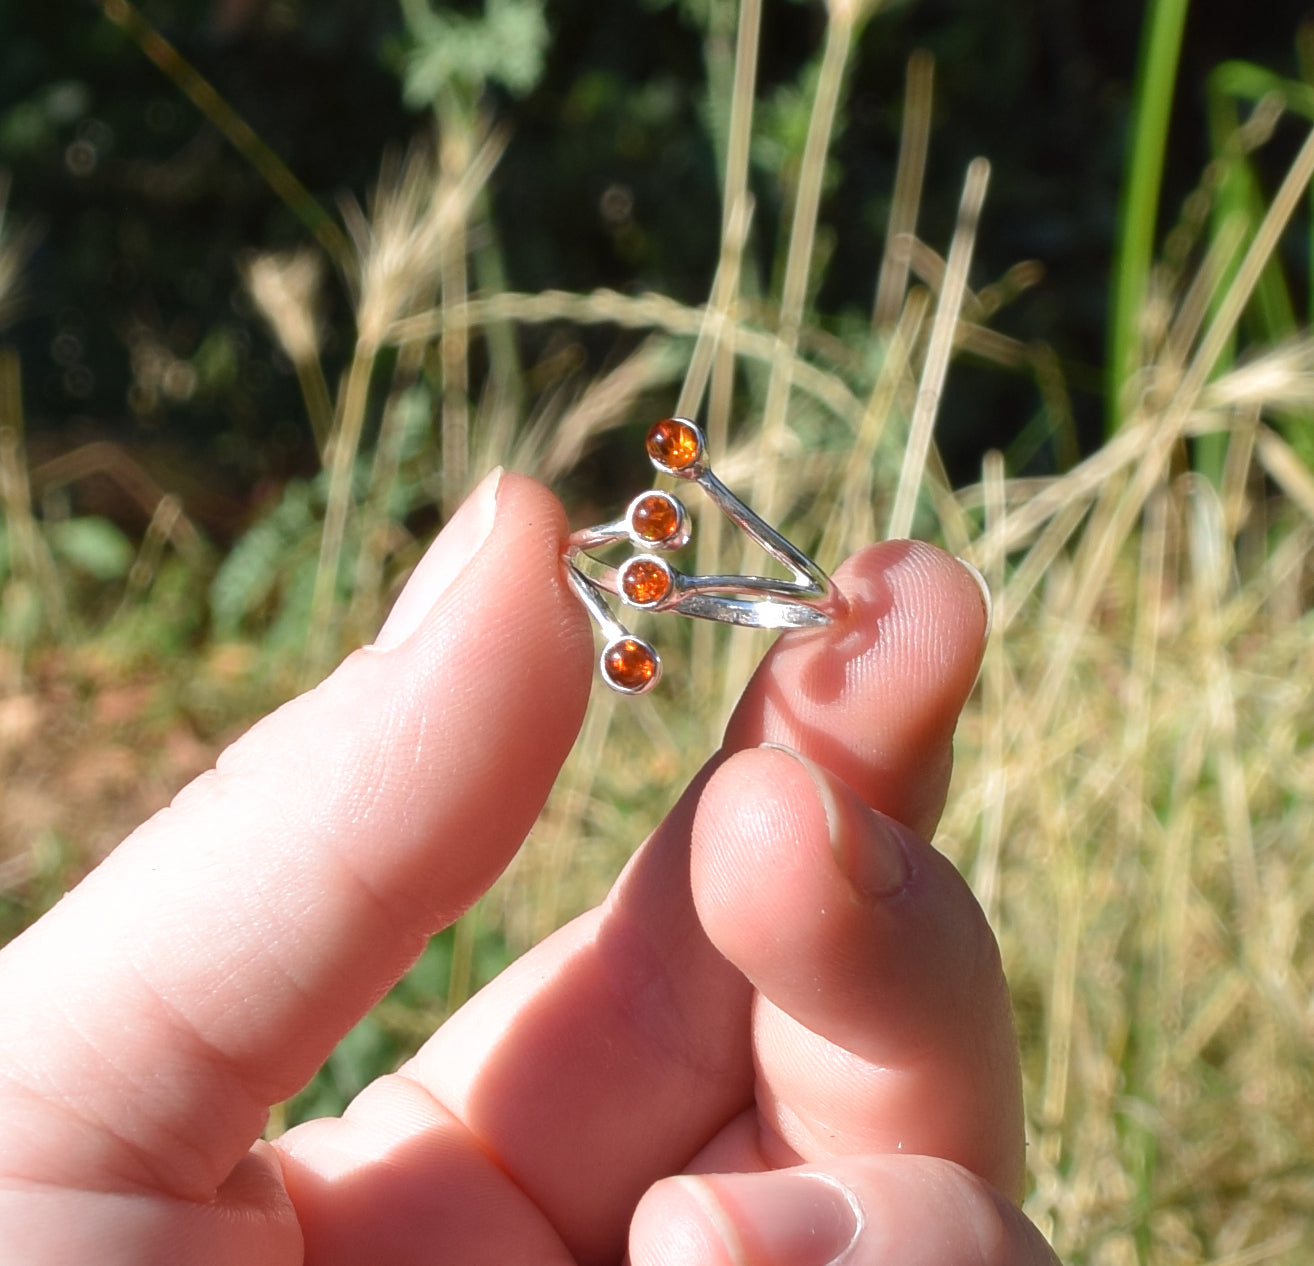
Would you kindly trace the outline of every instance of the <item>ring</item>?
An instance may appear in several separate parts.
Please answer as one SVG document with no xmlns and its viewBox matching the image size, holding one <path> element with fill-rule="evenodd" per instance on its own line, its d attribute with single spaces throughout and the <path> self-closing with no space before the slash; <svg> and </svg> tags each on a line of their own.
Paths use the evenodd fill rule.
<svg viewBox="0 0 1314 1266">
<path fill-rule="evenodd" d="M 620 519 L 572 533 L 564 553 L 568 579 L 574 592 L 607 638 L 599 665 L 605 682 L 623 694 L 641 694 L 657 684 L 662 662 L 650 643 L 631 634 L 612 614 L 604 595 L 612 594 L 636 609 L 772 630 L 815 628 L 831 623 L 832 582 L 817 564 L 757 515 L 714 475 L 708 461 L 703 433 L 692 421 L 674 416 L 652 425 L 646 439 L 646 449 L 656 471 L 699 485 L 730 520 L 791 573 L 792 581 L 749 575 L 692 575 L 681 572 L 654 551 L 671 552 L 688 544 L 691 534 L 687 512 L 678 497 L 656 489 L 637 496 Z M 599 564 L 588 552 L 625 541 L 640 550 L 617 568 Z"/>
</svg>

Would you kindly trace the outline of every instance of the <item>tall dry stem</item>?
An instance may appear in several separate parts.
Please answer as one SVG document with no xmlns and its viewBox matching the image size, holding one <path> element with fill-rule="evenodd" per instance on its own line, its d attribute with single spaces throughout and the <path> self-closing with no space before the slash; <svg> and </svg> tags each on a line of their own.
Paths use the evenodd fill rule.
<svg viewBox="0 0 1314 1266">
<path fill-rule="evenodd" d="M 935 420 L 953 346 L 989 175 L 989 163 L 977 158 L 969 167 L 960 203 L 959 214 L 933 322 L 888 532 L 891 537 L 905 537 L 911 532 L 918 491 L 922 485 Z"/>
<path fill-rule="evenodd" d="M 873 331 L 884 331 L 896 320 L 903 305 L 908 275 L 908 255 L 904 244 L 915 234 L 928 153 L 934 89 L 934 60 L 928 52 L 922 51 L 913 54 L 908 63 L 902 130 L 886 236 L 872 316 Z"/>
<path fill-rule="evenodd" d="M 787 459 L 785 433 L 793 382 L 791 372 L 808 293 L 825 167 L 858 16 L 857 5 L 835 3 L 830 6 L 825 45 L 802 158 L 790 232 L 776 334 L 777 347 L 768 386 L 758 438 L 759 464 L 752 488 L 753 503 L 770 522 L 778 520 L 781 509 L 781 466 Z"/>
<path fill-rule="evenodd" d="M 44 627 L 60 638 L 68 634 L 68 614 L 60 578 L 33 514 L 30 483 L 23 445 L 24 426 L 21 369 L 18 353 L 12 348 L 0 346 L 0 504 L 4 509 L 4 524 L 8 535 L 9 573 L 3 584 L 7 619 L 19 640 L 14 665 L 19 672 L 29 641 Z"/>
<path fill-rule="evenodd" d="M 369 408 L 370 389 L 378 353 L 400 321 L 431 305 L 447 277 L 464 301 L 465 222 L 475 198 L 495 166 L 505 145 L 505 135 L 495 132 L 479 145 L 459 149 L 460 169 L 450 150 L 446 170 L 427 148 L 416 147 L 402 164 L 386 161 L 369 219 L 352 203 L 344 208 L 357 256 L 355 272 L 357 340 L 339 398 L 333 435 L 328 451 L 328 490 L 303 673 L 305 680 L 318 678 L 333 658 L 342 633 L 337 618 L 341 565 L 347 523 L 353 500 L 353 478 Z M 467 461 L 464 404 L 443 416 L 462 422 L 443 438 L 452 443 L 453 453 L 444 452 L 444 460 L 463 472 Z M 463 376 L 464 353 L 450 353 L 443 368 Z M 463 348 L 463 333 L 451 347 Z M 464 401 L 464 381 L 455 390 Z"/>
</svg>

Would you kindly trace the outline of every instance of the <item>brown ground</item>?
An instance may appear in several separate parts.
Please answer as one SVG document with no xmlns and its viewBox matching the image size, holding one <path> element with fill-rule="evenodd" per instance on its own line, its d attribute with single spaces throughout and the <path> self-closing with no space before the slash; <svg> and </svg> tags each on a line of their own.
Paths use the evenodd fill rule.
<svg viewBox="0 0 1314 1266">
<path fill-rule="evenodd" d="M 240 713 L 251 706 L 243 681 L 250 657 L 244 647 L 215 651 L 206 663 L 170 664 L 123 674 L 119 668 L 97 661 L 94 649 L 44 651 L 16 685 L 0 697 L 0 943 L 12 937 L 90 869 L 132 829 L 168 803 L 183 785 L 212 765 L 219 749 L 248 723 Z"/>
</svg>

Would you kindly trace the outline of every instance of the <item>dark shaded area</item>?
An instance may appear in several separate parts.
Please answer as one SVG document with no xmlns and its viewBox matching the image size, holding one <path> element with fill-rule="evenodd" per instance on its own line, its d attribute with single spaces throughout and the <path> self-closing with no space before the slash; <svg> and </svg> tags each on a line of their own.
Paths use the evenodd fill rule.
<svg viewBox="0 0 1314 1266">
<path fill-rule="evenodd" d="M 33 459 L 96 435 L 119 439 L 175 473 L 170 485 L 216 494 L 212 523 L 221 533 L 265 487 L 315 462 L 295 381 L 241 292 L 235 262 L 245 252 L 302 242 L 306 230 L 259 177 L 95 5 L 9 4 L 0 15 L 0 165 L 11 177 L 9 215 L 40 228 L 21 318 L 2 334 L 21 351 Z M 963 172 L 972 156 L 988 155 L 994 171 L 973 279 L 983 284 L 1023 258 L 1042 261 L 1047 279 L 999 316 L 999 329 L 1053 344 L 1067 365 L 1084 444 L 1097 443 L 1102 416 L 1097 387 L 1124 138 L 1143 0 L 926 0 L 896 5 L 867 26 L 855 66 L 823 216 L 833 251 L 819 306 L 838 320 L 868 310 L 893 178 L 906 56 L 918 46 L 937 58 L 935 123 L 921 234 L 940 249 L 948 243 Z M 705 69 L 702 33 L 671 3 L 557 1 L 548 11 L 554 39 L 544 80 L 530 95 L 497 103 L 515 135 L 493 185 L 511 287 L 658 289 L 697 302 L 710 286 L 720 221 L 715 163 L 703 112 Z M 395 63 L 401 27 L 396 7 L 370 0 L 152 0 L 142 9 L 327 206 L 346 192 L 363 199 L 386 147 L 404 143 L 423 123 L 401 105 Z M 1163 202 L 1169 221 L 1207 159 L 1202 79 L 1223 58 L 1244 57 L 1294 76 L 1296 24 L 1311 11 L 1303 3 L 1195 0 Z M 1037 408 L 1034 383 L 996 370 L 962 368 L 952 373 L 939 436 L 954 474 L 973 478 L 984 448 L 1008 443 Z M 773 0 L 766 9 L 760 87 L 767 127 L 788 133 L 787 90 L 822 43 L 823 7 Z M 760 241 L 770 243 L 782 216 L 780 188 L 765 153 L 755 174 Z M 350 324 L 340 286 L 328 352 L 333 382 Z M 767 288 L 776 260 L 758 256 L 758 286 Z"/>
<path fill-rule="evenodd" d="M 70 12 L 53 5 L 7 6 L 0 29 L 0 165 L 11 173 L 10 215 L 39 229 L 38 245 L 27 271 L 23 317 L 9 332 L 22 357 L 32 459 L 102 435 L 150 450 L 187 492 L 194 483 L 243 503 L 262 478 L 279 478 L 308 458 L 304 412 L 293 381 L 241 291 L 235 260 L 244 252 L 303 241 L 304 229 L 247 163 L 116 27 L 87 2 Z M 382 147 L 414 126 L 399 102 L 396 81 L 376 53 L 394 18 L 386 6 L 355 3 L 316 6 L 314 20 L 255 20 L 240 32 L 222 28 L 223 7 L 194 3 L 147 5 L 146 13 L 311 187 L 330 201 L 340 189 L 363 189 L 376 172 Z"/>
</svg>

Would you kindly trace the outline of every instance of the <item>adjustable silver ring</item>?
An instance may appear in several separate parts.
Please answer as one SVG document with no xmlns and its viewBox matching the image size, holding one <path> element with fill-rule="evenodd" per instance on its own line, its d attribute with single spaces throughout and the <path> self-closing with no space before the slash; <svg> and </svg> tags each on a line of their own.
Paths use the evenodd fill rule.
<svg viewBox="0 0 1314 1266">
<path fill-rule="evenodd" d="M 607 639 L 600 666 L 605 681 L 622 693 L 639 694 L 653 687 L 660 676 L 661 662 L 650 644 L 630 634 L 611 612 L 604 595 L 612 594 L 636 609 L 774 630 L 816 628 L 830 623 L 834 592 L 832 582 L 817 564 L 750 509 L 714 475 L 707 460 L 704 437 L 694 422 L 674 417 L 651 426 L 646 439 L 647 452 L 657 471 L 699 485 L 729 519 L 792 574 L 792 581 L 749 575 L 690 575 L 681 572 L 653 551 L 669 552 L 683 547 L 691 539 L 687 513 L 677 496 L 656 489 L 636 496 L 621 519 L 572 533 L 565 550 L 566 573 L 574 591 Z M 640 550 L 617 568 L 599 564 L 588 552 L 624 541 Z"/>
</svg>

